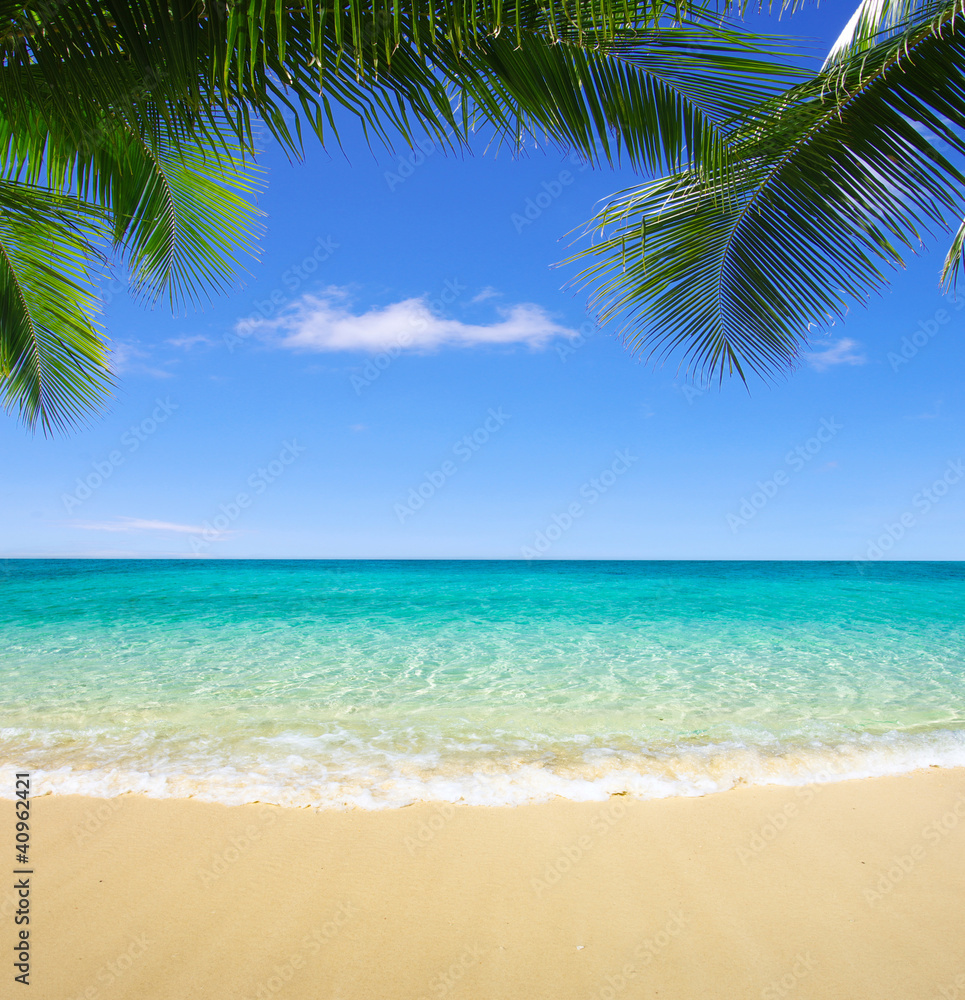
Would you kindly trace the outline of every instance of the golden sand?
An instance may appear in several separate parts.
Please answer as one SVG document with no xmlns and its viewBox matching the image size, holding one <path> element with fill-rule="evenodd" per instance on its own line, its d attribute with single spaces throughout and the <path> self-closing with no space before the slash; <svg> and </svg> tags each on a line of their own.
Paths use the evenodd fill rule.
<svg viewBox="0 0 965 1000">
<path fill-rule="evenodd" d="M 48 796 L 34 800 L 30 992 L 4 972 L 0 994 L 44 1000 L 256 1000 L 421 1000 L 570 1000 L 749 998 L 920 1000 L 965 998 L 965 769 L 931 769 L 900 776 L 795 788 L 744 788 L 703 798 L 639 802 L 617 796 L 604 803 L 557 802 L 513 808 L 422 806 L 379 812 L 317 812 L 256 805 L 237 807 L 129 796 L 113 800 Z M 7 892 L 0 907 L 12 942 L 14 897 Z"/>
</svg>

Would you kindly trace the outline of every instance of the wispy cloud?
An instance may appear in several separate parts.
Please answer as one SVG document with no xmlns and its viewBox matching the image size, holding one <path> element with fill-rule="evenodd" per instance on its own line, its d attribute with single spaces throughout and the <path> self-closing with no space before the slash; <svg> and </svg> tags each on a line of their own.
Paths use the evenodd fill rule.
<svg viewBox="0 0 965 1000">
<path fill-rule="evenodd" d="M 181 337 L 168 339 L 166 342 L 171 345 L 185 350 L 189 350 L 198 345 L 211 346 L 216 346 L 218 342 L 212 338 L 202 334 L 197 334 L 193 335 L 186 335 Z"/>
<path fill-rule="evenodd" d="M 808 363 L 819 372 L 838 365 L 860 365 L 866 363 L 867 358 L 860 350 L 860 346 L 857 341 L 847 338 L 842 338 L 823 350 L 813 351 L 804 356 Z"/>
<path fill-rule="evenodd" d="M 201 526 L 189 525 L 153 520 L 122 516 L 112 521 L 106 522 L 92 522 L 82 523 L 75 526 L 87 530 L 113 532 L 131 532 L 154 531 L 188 534 L 201 534 L 205 532 L 211 533 L 212 529 Z M 216 532 L 221 535 L 227 532 Z"/>
<path fill-rule="evenodd" d="M 473 304 L 482 302 L 494 297 L 498 297 L 501 293 L 491 286 L 486 286 L 470 300 Z"/>
<path fill-rule="evenodd" d="M 431 309 L 426 298 L 411 298 L 356 314 L 346 303 L 346 296 L 340 289 L 330 289 L 320 295 L 307 295 L 275 319 L 245 319 L 238 323 L 235 330 L 242 336 L 262 336 L 281 348 L 317 352 L 352 351 L 380 352 L 389 348 L 425 350 L 446 346 L 461 346 L 522 344 L 539 348 L 557 336 L 574 337 L 576 332 L 554 322 L 541 306 L 525 303 L 498 310 L 499 319 L 489 324 L 469 324 L 440 316 Z"/>
<path fill-rule="evenodd" d="M 119 341 L 112 341 L 110 347 L 110 363 L 112 371 L 118 374 L 123 373 L 137 373 L 146 374 L 160 378 L 167 378 L 172 377 L 172 373 L 168 371 L 154 367 L 146 363 L 150 356 L 150 352 L 141 348 L 137 342 Z"/>
<path fill-rule="evenodd" d="M 134 344 L 129 342 L 113 341 L 110 348 L 110 358 L 112 367 L 115 372 L 121 372 L 127 370 L 131 365 L 146 359 L 149 355 Z"/>
</svg>

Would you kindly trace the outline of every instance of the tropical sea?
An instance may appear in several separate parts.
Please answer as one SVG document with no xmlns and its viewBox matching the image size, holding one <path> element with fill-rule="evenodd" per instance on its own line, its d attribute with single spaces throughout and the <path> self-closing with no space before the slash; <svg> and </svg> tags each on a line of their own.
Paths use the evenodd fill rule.
<svg viewBox="0 0 965 1000">
<path fill-rule="evenodd" d="M 965 766 L 965 563 L 681 562 L 17 560 L 4 562 L 0 576 L 0 764 L 32 772 L 35 793 L 123 794 L 344 809 L 400 807 L 421 800 L 503 805 L 552 799 L 597 800 L 624 793 L 641 798 L 708 794 L 742 784 L 802 784 L 902 772 L 924 766 Z"/>
</svg>

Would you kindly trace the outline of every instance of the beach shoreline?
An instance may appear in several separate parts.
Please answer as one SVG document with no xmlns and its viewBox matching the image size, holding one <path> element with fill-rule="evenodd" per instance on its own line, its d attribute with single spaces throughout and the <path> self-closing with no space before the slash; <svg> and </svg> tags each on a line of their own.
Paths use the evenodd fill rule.
<svg viewBox="0 0 965 1000">
<path fill-rule="evenodd" d="M 715 795 L 638 801 L 624 795 L 586 804 L 562 800 L 507 808 L 429 803 L 389 810 L 316 811 L 263 805 L 232 806 L 127 795 L 112 800 L 47 794 L 32 801 L 31 985 L 43 1000 L 207 997 L 219 1000 L 357 998 L 576 998 L 657 997 L 931 998 L 953 993 L 965 967 L 960 931 L 965 915 L 965 768 L 930 768 L 900 775 L 800 786 L 742 787 Z M 11 934 L 13 896 L 7 892 L 0 907 Z M 0 994 L 17 996 L 10 972 Z"/>
</svg>

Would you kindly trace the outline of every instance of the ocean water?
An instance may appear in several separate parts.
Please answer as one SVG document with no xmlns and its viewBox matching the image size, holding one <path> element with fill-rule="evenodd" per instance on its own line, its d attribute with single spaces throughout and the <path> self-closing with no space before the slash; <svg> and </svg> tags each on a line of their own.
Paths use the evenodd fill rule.
<svg viewBox="0 0 965 1000">
<path fill-rule="evenodd" d="M 328 808 L 388 808 L 428 800 L 498 805 L 564 798 L 590 801 L 621 792 L 642 798 L 704 794 L 746 784 L 795 784 L 901 772 L 930 765 L 965 765 L 965 563 L 669 562 L 177 561 L 5 561 L 0 582 L 0 765 L 32 770 L 35 792 L 113 795 L 132 792 L 234 803 L 257 801 Z"/>
</svg>

